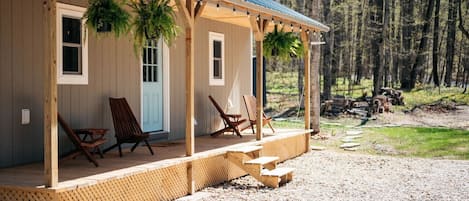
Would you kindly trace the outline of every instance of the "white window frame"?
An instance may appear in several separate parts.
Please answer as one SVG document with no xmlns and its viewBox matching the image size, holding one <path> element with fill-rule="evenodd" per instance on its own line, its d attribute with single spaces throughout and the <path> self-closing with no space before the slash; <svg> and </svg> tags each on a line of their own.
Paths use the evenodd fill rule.
<svg viewBox="0 0 469 201">
<path fill-rule="evenodd" d="M 220 33 L 213 32 L 209 32 L 209 85 L 212 86 L 224 86 L 225 84 L 225 73 L 226 75 L 225 66 L 225 47 L 224 49 L 225 43 L 224 38 L 224 34 Z M 221 41 L 221 63 L 222 69 L 221 67 L 222 79 L 213 77 L 213 59 L 214 61 L 213 54 L 214 52 L 213 47 L 213 43 L 216 39 L 216 41 Z"/>
<path fill-rule="evenodd" d="M 57 3 L 57 15 L 56 22 L 57 30 L 56 34 L 57 42 L 57 83 L 67 85 L 88 85 L 88 48 L 87 33 L 85 30 L 85 20 L 83 20 L 83 16 L 86 10 L 85 8 L 66 4 L 61 3 Z M 82 49 L 81 54 L 81 74 L 64 74 L 63 69 L 63 51 L 62 24 L 62 17 L 64 16 L 81 19 L 81 45 Z"/>
</svg>

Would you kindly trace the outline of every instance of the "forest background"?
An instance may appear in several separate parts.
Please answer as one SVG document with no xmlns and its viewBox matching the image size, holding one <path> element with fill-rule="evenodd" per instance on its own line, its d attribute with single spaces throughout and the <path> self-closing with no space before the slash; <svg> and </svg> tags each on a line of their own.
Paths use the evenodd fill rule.
<svg viewBox="0 0 469 201">
<path fill-rule="evenodd" d="M 467 92 L 467 87 L 469 80 L 469 0 L 319 0 L 276 0 L 290 7 L 327 25 L 331 28 L 330 32 L 320 34 L 314 33 L 314 40 L 326 42 L 319 48 L 313 48 L 313 64 L 318 60 L 321 83 L 321 94 L 322 100 L 332 98 L 332 86 L 348 84 L 349 95 L 354 87 L 361 84 L 363 80 L 373 80 L 373 86 L 368 90 L 373 94 L 377 94 L 381 87 L 389 87 L 398 88 L 408 91 L 420 86 L 449 87 L 460 87 L 463 94 Z M 303 87 L 303 70 L 302 59 L 295 59 L 291 62 L 284 62 L 274 58 L 268 60 L 266 68 L 268 72 L 292 72 L 298 75 L 297 87 L 300 97 Z"/>
</svg>

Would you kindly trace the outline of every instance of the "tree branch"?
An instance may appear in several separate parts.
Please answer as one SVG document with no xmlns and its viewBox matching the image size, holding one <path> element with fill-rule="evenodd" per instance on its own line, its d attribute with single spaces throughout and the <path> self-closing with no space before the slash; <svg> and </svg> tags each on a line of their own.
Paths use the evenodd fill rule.
<svg viewBox="0 0 469 201">
<path fill-rule="evenodd" d="M 461 0 L 458 0 L 459 8 L 459 28 L 462 32 L 464 36 L 465 35 L 466 38 L 469 39 L 469 32 L 465 29 L 463 20 L 462 15 L 462 5 Z"/>
</svg>

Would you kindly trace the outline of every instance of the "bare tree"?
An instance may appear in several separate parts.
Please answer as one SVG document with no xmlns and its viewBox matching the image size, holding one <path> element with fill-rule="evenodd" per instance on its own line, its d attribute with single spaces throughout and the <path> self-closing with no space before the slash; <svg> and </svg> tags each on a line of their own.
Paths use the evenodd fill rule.
<svg viewBox="0 0 469 201">
<path fill-rule="evenodd" d="M 433 82 L 436 86 L 440 87 L 440 81 L 438 75 L 439 50 L 438 46 L 439 42 L 439 20 L 440 4 L 440 0 L 435 0 L 434 22 L 433 34 L 433 38 L 432 57 L 432 72 Z"/>
<path fill-rule="evenodd" d="M 429 0 L 425 14 L 423 17 L 424 19 L 424 23 L 422 31 L 422 38 L 421 38 L 418 50 L 417 55 L 416 61 L 415 61 L 411 71 L 410 82 L 411 80 L 410 87 L 412 90 L 415 86 L 415 84 L 417 79 L 417 75 L 421 70 L 422 72 L 422 67 L 424 60 L 424 51 L 425 51 L 427 47 L 428 35 L 430 31 L 430 21 L 432 17 L 434 5 L 435 0 Z"/>
<path fill-rule="evenodd" d="M 448 86 L 448 87 L 452 85 L 452 79 L 453 67 L 455 50 L 456 30 L 457 10 L 456 5 L 457 7 L 457 3 L 456 0 L 449 0 L 448 13 L 448 31 L 446 43 L 446 68 L 445 81 L 445 85 Z"/>
<path fill-rule="evenodd" d="M 370 0 L 370 5 L 373 11 L 370 15 L 370 31 L 373 37 L 371 41 L 371 50 L 377 54 L 372 55 L 373 59 L 373 66 L 374 64 L 373 73 L 373 84 L 374 86 L 373 95 L 377 95 L 382 85 L 382 55 L 383 47 L 382 49 L 383 39 L 383 0 Z"/>
<path fill-rule="evenodd" d="M 411 83 L 410 70 L 411 70 L 410 63 L 411 65 L 412 37 L 414 20 L 413 15 L 414 6 L 413 4 L 413 0 L 401 0 L 401 7 L 402 27 L 401 26 L 402 34 L 402 55 L 401 64 L 405 66 L 403 66 L 401 72 L 401 88 L 409 90 L 412 89 Z"/>
</svg>

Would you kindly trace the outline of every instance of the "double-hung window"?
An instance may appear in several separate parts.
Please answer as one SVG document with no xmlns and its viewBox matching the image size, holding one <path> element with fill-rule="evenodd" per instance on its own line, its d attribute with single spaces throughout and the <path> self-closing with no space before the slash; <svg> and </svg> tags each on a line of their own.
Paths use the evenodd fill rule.
<svg viewBox="0 0 469 201">
<path fill-rule="evenodd" d="M 225 74 L 224 51 L 224 35 L 219 33 L 209 32 L 209 85 L 218 86 L 223 86 L 224 84 Z"/>
<path fill-rule="evenodd" d="M 79 84 L 84 85 L 88 84 L 88 47 L 84 27 L 83 15 L 86 9 L 84 8 L 65 4 L 57 3 L 57 73 L 57 84 Z"/>
</svg>

